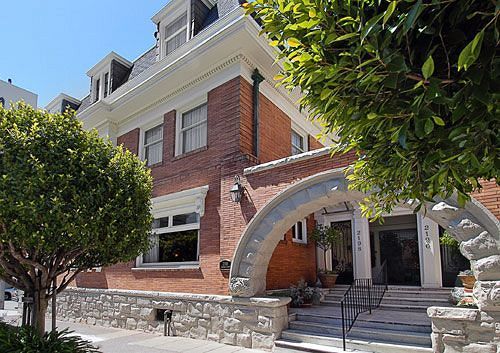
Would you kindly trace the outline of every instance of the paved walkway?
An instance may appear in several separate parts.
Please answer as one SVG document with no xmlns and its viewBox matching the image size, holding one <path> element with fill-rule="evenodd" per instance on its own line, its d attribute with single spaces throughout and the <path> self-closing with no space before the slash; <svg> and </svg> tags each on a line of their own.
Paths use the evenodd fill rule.
<svg viewBox="0 0 500 353">
<path fill-rule="evenodd" d="M 135 331 L 111 328 L 107 328 L 57 321 L 58 329 L 68 328 L 85 339 L 90 341 L 104 353 L 204 353 L 208 352 L 213 353 L 263 353 L 262 351 L 242 348 L 208 341 L 177 337 L 167 337 Z M 50 322 L 47 322 L 47 329 L 51 329 Z"/>
</svg>

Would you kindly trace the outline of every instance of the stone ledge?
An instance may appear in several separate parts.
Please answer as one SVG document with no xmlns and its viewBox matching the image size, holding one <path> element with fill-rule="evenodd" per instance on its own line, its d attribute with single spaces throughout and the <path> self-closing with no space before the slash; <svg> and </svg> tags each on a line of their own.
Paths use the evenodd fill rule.
<svg viewBox="0 0 500 353">
<path fill-rule="evenodd" d="M 462 321 L 476 321 L 480 312 L 478 309 L 472 309 L 452 307 L 428 307 L 427 312 L 428 316 L 432 319 L 440 319 Z"/>
<path fill-rule="evenodd" d="M 102 295 L 102 294 L 113 295 L 121 295 L 131 297 L 144 297 L 153 299 L 180 300 L 191 301 L 214 302 L 222 304 L 247 306 L 270 307 L 272 308 L 286 306 L 292 299 L 288 297 L 258 297 L 246 298 L 217 295 L 167 292 L 143 291 L 134 290 L 102 289 L 68 287 L 64 292 L 67 293 L 74 293 Z"/>
</svg>

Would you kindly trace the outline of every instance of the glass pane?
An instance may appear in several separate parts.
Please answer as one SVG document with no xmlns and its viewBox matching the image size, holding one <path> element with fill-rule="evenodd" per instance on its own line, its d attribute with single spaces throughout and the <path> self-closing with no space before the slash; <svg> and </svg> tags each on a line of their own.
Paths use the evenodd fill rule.
<svg viewBox="0 0 500 353">
<path fill-rule="evenodd" d="M 190 214 L 185 214 L 177 215 L 173 216 L 173 226 L 189 224 L 197 223 L 198 221 L 197 213 L 188 213 Z"/>
<path fill-rule="evenodd" d="M 145 143 L 146 145 L 160 140 L 163 138 L 163 126 L 161 125 L 146 131 L 145 134 Z"/>
<path fill-rule="evenodd" d="M 176 32 L 180 30 L 181 28 L 186 26 L 187 22 L 187 15 L 183 14 L 172 23 L 166 27 L 165 39 L 171 36 Z"/>
<path fill-rule="evenodd" d="M 152 227 L 154 229 L 168 227 L 169 225 L 168 221 L 169 217 L 161 217 L 163 218 L 154 219 Z"/>
<path fill-rule="evenodd" d="M 159 258 L 159 239 L 158 235 L 153 234 L 151 237 L 151 248 L 149 252 L 143 255 L 143 262 L 146 263 L 153 263 L 158 262 Z"/>
<path fill-rule="evenodd" d="M 201 147 L 206 146 L 207 142 L 207 126 L 205 121 L 205 123 L 194 127 L 184 131 L 182 140 L 183 144 L 183 150 L 182 148 L 183 153 L 189 152 Z"/>
<path fill-rule="evenodd" d="M 304 144 L 303 137 L 294 131 L 292 130 L 291 138 L 292 148 L 292 154 L 298 154 L 303 152 L 304 150 Z"/>
<path fill-rule="evenodd" d="M 198 230 L 191 230 L 187 231 L 177 232 L 172 233 L 162 234 L 159 235 L 159 258 L 158 262 L 175 262 L 198 261 L 197 251 L 198 247 Z"/>
<path fill-rule="evenodd" d="M 163 146 L 162 142 L 159 142 L 152 145 L 146 147 L 145 152 L 145 157 L 147 161 L 148 166 L 156 164 L 161 162 L 162 160 Z"/>
<path fill-rule="evenodd" d="M 182 128 L 185 128 L 202 121 L 207 119 L 207 105 L 205 104 L 192 110 L 182 115 Z"/>
<path fill-rule="evenodd" d="M 179 47 L 186 42 L 186 30 L 184 30 L 166 42 L 166 53 L 167 55 Z"/>
</svg>

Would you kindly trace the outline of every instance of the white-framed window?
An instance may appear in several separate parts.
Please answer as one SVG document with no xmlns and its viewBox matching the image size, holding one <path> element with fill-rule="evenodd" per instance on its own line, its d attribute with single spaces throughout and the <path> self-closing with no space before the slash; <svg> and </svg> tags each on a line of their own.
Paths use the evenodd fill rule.
<svg viewBox="0 0 500 353">
<path fill-rule="evenodd" d="M 94 92 L 95 90 L 95 96 L 94 101 L 97 102 L 100 98 L 100 89 L 101 81 L 100 79 L 96 79 L 95 82 L 95 87 Z"/>
<path fill-rule="evenodd" d="M 302 153 L 306 151 L 305 144 L 305 140 L 304 136 L 303 136 L 294 130 L 293 131 L 292 129 L 291 134 L 292 155 L 294 155 Z"/>
<path fill-rule="evenodd" d="M 295 242 L 300 243 L 307 244 L 307 219 L 302 219 L 304 220 L 299 221 L 294 225 L 292 227 L 292 240 Z"/>
<path fill-rule="evenodd" d="M 153 227 L 151 243 L 152 245 L 151 249 L 148 253 L 143 255 L 142 264 L 151 266 L 167 264 L 181 264 L 198 263 L 199 259 L 199 240 L 200 218 L 198 213 L 194 212 L 177 214 L 156 218 L 153 223 Z"/>
<path fill-rule="evenodd" d="M 104 76 L 104 92 L 103 90 L 104 98 L 106 98 L 108 96 L 109 92 L 109 74 L 107 71 Z"/>
<path fill-rule="evenodd" d="M 183 44 L 187 41 L 187 13 L 183 13 L 182 15 L 177 18 L 165 27 L 165 37 L 164 41 L 165 45 L 165 56 L 172 52 Z"/>
<path fill-rule="evenodd" d="M 162 162 L 163 150 L 163 126 L 162 124 L 145 131 L 144 136 L 144 158 L 148 167 L 149 166 Z"/>
<path fill-rule="evenodd" d="M 178 150 L 178 154 L 183 154 L 197 149 L 207 145 L 207 105 L 206 103 L 181 114 L 178 124 L 178 133 L 177 140 L 179 141 Z"/>
</svg>

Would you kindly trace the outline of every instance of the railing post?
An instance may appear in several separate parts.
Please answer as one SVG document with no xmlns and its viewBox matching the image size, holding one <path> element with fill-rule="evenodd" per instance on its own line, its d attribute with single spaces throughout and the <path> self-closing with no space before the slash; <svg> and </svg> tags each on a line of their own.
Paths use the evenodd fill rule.
<svg viewBox="0 0 500 353">
<path fill-rule="evenodd" d="M 372 312 L 371 297 L 371 291 L 370 284 L 369 282 L 367 287 L 368 289 L 368 296 L 369 310 L 369 314 L 373 313 Z"/>
<path fill-rule="evenodd" d="M 344 315 L 344 302 L 342 299 L 341 304 L 341 310 L 342 324 L 342 328 L 343 346 L 343 350 L 346 351 L 346 339 L 345 332 Z"/>
</svg>

